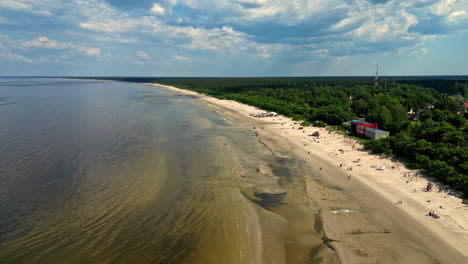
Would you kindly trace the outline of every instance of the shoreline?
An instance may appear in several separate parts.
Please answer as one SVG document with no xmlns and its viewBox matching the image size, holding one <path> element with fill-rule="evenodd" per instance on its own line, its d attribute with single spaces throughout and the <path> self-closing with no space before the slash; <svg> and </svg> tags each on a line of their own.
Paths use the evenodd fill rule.
<svg viewBox="0 0 468 264">
<path fill-rule="evenodd" d="M 462 204 L 462 199 L 443 193 L 422 191 L 428 181 L 425 177 L 403 177 L 409 172 L 414 174 L 418 171 L 406 169 L 403 164 L 394 162 L 388 159 L 377 156 L 361 150 L 362 146 L 352 140 L 335 133 L 325 134 L 324 128 L 308 127 L 298 130 L 298 123 L 284 116 L 261 118 L 254 118 L 249 115 L 263 111 L 256 108 L 233 101 L 221 100 L 208 96 L 203 96 L 195 92 L 181 89 L 171 86 L 147 83 L 147 85 L 157 86 L 183 94 L 196 97 L 206 103 L 232 110 L 260 125 L 255 131 L 265 134 L 270 134 L 289 143 L 290 149 L 292 153 L 309 164 L 313 176 L 304 176 L 304 180 L 307 186 L 311 187 L 310 183 L 318 179 L 344 189 L 372 209 L 372 213 L 375 218 L 383 218 L 376 205 L 372 205 L 373 201 L 368 201 L 369 197 L 360 197 L 362 189 L 370 195 L 371 199 L 382 200 L 378 204 L 387 206 L 392 213 L 408 221 L 412 221 L 416 229 L 421 228 L 420 232 L 426 233 L 429 229 L 429 234 L 424 234 L 431 238 L 438 239 L 464 256 L 468 258 L 468 206 Z M 335 245 L 338 258 L 344 263 L 349 257 L 341 247 L 341 245 Z M 313 141 L 309 135 L 315 130 L 320 130 L 322 135 L 320 140 Z M 441 217 L 441 219 L 433 219 L 425 214 L 433 208 Z M 379 219 L 390 226 L 397 225 L 389 219 Z M 382 171 L 376 170 L 376 167 L 384 165 L 389 169 Z M 317 194 L 308 190 L 308 195 L 313 196 Z M 442 185 L 434 183 L 436 189 Z M 400 199 L 404 204 L 396 204 Z M 428 249 L 437 250 L 436 246 Z M 325 220 L 325 229 L 328 224 Z"/>
</svg>

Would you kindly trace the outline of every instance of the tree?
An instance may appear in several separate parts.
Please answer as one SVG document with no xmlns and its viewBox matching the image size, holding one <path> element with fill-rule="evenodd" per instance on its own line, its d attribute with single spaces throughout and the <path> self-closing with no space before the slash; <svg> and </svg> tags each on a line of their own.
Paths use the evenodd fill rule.
<svg viewBox="0 0 468 264">
<path fill-rule="evenodd" d="M 456 101 L 450 98 L 447 97 L 445 98 L 440 99 L 436 102 L 435 107 L 436 109 L 452 111 L 450 112 L 456 112 L 459 108 L 459 107 Z"/>
<path fill-rule="evenodd" d="M 360 117 L 366 117 L 366 115 L 368 111 L 368 104 L 362 99 L 356 99 L 358 100 L 354 100 L 351 106 L 351 108 L 356 115 Z"/>
<path fill-rule="evenodd" d="M 364 148 L 370 150 L 374 153 L 379 154 L 391 154 L 390 144 L 389 143 L 382 140 L 369 140 L 364 143 Z"/>
</svg>

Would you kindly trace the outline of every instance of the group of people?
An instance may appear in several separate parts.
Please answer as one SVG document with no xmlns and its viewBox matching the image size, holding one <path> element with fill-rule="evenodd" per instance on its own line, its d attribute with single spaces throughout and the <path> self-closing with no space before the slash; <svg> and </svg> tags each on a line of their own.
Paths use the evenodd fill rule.
<svg viewBox="0 0 468 264">
<path fill-rule="evenodd" d="M 436 219 L 440 218 L 440 216 L 433 211 L 435 210 L 430 210 L 428 214 L 428 216 L 430 216 Z"/>
</svg>

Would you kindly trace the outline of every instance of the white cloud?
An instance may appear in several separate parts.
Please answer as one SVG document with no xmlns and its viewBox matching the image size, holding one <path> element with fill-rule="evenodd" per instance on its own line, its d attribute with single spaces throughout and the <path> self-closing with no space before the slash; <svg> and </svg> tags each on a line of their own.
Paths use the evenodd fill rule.
<svg viewBox="0 0 468 264">
<path fill-rule="evenodd" d="M 187 62 L 191 61 L 191 59 L 187 57 L 177 55 L 175 56 L 171 59 L 172 61 L 181 62 Z"/>
<path fill-rule="evenodd" d="M 1 45 L 0 46 L 0 59 L 3 59 L 13 61 L 20 61 L 30 63 L 34 62 L 32 60 L 23 56 L 13 53 L 10 51 L 5 47 Z"/>
<path fill-rule="evenodd" d="M 257 55 L 262 59 L 267 59 L 271 57 L 271 54 L 265 50 L 263 51 L 262 51 Z"/>
<path fill-rule="evenodd" d="M 432 6 L 432 12 L 437 15 L 441 16 L 449 14 L 453 9 L 454 8 L 457 1 L 455 0 L 442 0 Z"/>
<path fill-rule="evenodd" d="M 22 46 L 28 48 L 33 48 L 56 49 L 60 49 L 67 50 L 80 53 L 92 57 L 100 57 L 100 48 L 95 48 L 89 47 L 84 44 L 78 43 L 65 42 L 61 43 L 55 40 L 51 40 L 44 36 L 41 36 L 37 38 L 23 43 L 22 42 Z"/>
<path fill-rule="evenodd" d="M 164 15 L 166 11 L 165 8 L 160 5 L 161 4 L 154 3 L 151 9 L 150 8 L 150 13 L 157 15 Z"/>
<path fill-rule="evenodd" d="M 167 2 L 169 6 L 174 6 L 178 4 L 178 0 L 166 0 L 166 2 Z"/>
<path fill-rule="evenodd" d="M 0 34 L 0 56 L 2 59 L 6 59 L 14 61 L 21 61 L 31 63 L 41 63 L 45 62 L 62 63 L 68 63 L 68 59 L 79 55 L 83 55 L 87 57 L 101 57 L 99 48 L 95 48 L 89 47 L 84 44 L 67 42 L 59 42 L 55 40 L 48 39 L 47 37 L 43 36 L 28 41 L 12 39 L 8 36 Z M 56 52 L 50 52 L 46 54 L 42 54 L 41 52 L 37 52 L 36 49 L 44 49 L 53 50 Z M 35 52 L 31 52 L 32 49 Z"/>
<path fill-rule="evenodd" d="M 358 27 L 344 34 L 352 39 L 367 42 L 397 41 L 412 36 L 417 38 L 418 34 L 409 32 L 409 28 L 418 22 L 417 18 L 404 10 L 399 10 L 392 12 L 385 12 L 377 16 L 373 14 L 362 13 L 358 16 L 367 20 Z"/>
<path fill-rule="evenodd" d="M 428 35 L 414 28 L 432 16 L 436 16 L 450 25 L 452 30 L 463 30 L 468 23 L 468 0 L 392 0 L 379 4 L 374 4 L 368 0 L 291 0 L 287 1 L 271 0 L 162 0 L 152 5 L 149 16 L 134 16 L 114 7 L 102 0 L 72 0 L 68 1 L 50 0 L 26 0 L 22 1 L 0 0 L 0 7 L 18 10 L 35 10 L 51 15 L 62 9 L 64 15 L 60 18 L 77 25 L 95 40 L 110 42 L 169 46 L 192 50 L 203 50 L 233 54 L 244 53 L 264 59 L 287 54 L 293 52 L 290 56 L 298 59 L 349 55 L 377 52 L 394 52 L 400 48 L 411 47 L 425 42 Z M 83 44 L 70 45 L 65 49 L 66 43 L 58 43 L 48 40 L 41 44 L 43 48 L 72 50 L 90 56 L 99 56 L 101 50 L 90 48 Z M 172 13 L 175 5 L 190 9 L 189 12 L 172 17 L 167 15 Z M 164 20 L 159 17 L 164 16 Z"/>
<path fill-rule="evenodd" d="M 230 27 L 224 26 L 220 28 L 213 28 L 209 29 L 203 28 L 196 28 L 189 26 L 179 26 L 167 25 L 162 21 L 154 17 L 147 17 L 133 18 L 123 16 L 116 18 L 101 19 L 100 21 L 90 21 L 79 24 L 83 28 L 99 32 L 116 33 L 124 33 L 133 34 L 138 33 L 160 37 L 169 42 L 178 42 L 185 48 L 193 50 L 203 50 L 220 51 L 235 52 L 240 50 L 244 50 L 253 43 L 248 40 L 246 34 L 234 30 Z"/>
<path fill-rule="evenodd" d="M 150 56 L 146 53 L 142 51 L 138 51 L 137 53 L 136 51 L 136 56 L 137 56 L 141 59 L 145 61 L 149 61 L 151 59 Z"/>
<path fill-rule="evenodd" d="M 269 1 L 265 0 L 233 0 L 232 2 L 242 3 L 243 4 L 247 4 L 262 5 L 267 3 Z"/>
<path fill-rule="evenodd" d="M 330 13 L 343 8 L 343 3 L 348 2 L 345 0 L 296 0 L 282 1 L 274 0 L 270 1 L 266 0 L 179 0 L 179 5 L 185 5 L 202 13 L 207 14 L 216 19 L 226 23 L 250 24 L 256 22 L 268 22 L 277 23 L 285 25 L 294 25 L 308 20 L 308 19 Z"/>
<path fill-rule="evenodd" d="M 54 14 L 49 10 L 61 2 L 58 0 L 0 0 L 0 7 L 3 8 L 18 11 L 26 12 L 44 16 L 50 16 Z"/>
<path fill-rule="evenodd" d="M 462 19 L 466 20 L 468 17 L 468 12 L 464 10 L 459 10 L 451 12 L 448 16 L 448 21 L 451 22 L 456 22 L 458 20 L 462 20 Z"/>
</svg>

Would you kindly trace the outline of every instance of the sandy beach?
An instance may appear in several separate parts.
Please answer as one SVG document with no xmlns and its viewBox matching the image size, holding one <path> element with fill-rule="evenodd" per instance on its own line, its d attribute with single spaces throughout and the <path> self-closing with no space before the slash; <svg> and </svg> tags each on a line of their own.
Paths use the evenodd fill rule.
<svg viewBox="0 0 468 264">
<path fill-rule="evenodd" d="M 336 253 L 341 263 L 465 263 L 468 259 L 468 205 L 464 205 L 456 193 L 446 193 L 446 186 L 425 177 L 423 172 L 408 169 L 401 163 L 364 151 L 361 145 L 354 140 L 324 128 L 306 127 L 299 129 L 300 124 L 285 116 L 258 118 L 251 116 L 265 111 L 233 101 L 222 100 L 169 86 L 154 84 L 147 85 L 153 85 L 195 97 L 201 102 L 225 114 L 229 112 L 237 114 L 250 122 L 245 123 L 258 134 L 260 139 L 264 137 L 270 139 L 265 141 L 266 145 L 280 145 L 284 148 L 288 148 L 294 157 L 303 161 L 308 173 L 304 178 L 307 196 L 310 201 L 330 210 L 321 212 L 321 223 L 327 240 Z M 408 251 L 408 248 L 420 247 L 429 251 L 433 255 L 419 254 L 419 250 Z M 426 215 L 432 209 L 440 216 L 439 220 Z M 435 184 L 431 191 L 427 192 L 426 187 L 429 182 Z M 319 138 L 309 136 L 317 130 L 321 132 Z M 323 188 L 322 185 L 334 186 L 334 188 Z M 365 213 L 359 210 L 363 205 Z"/>
</svg>

